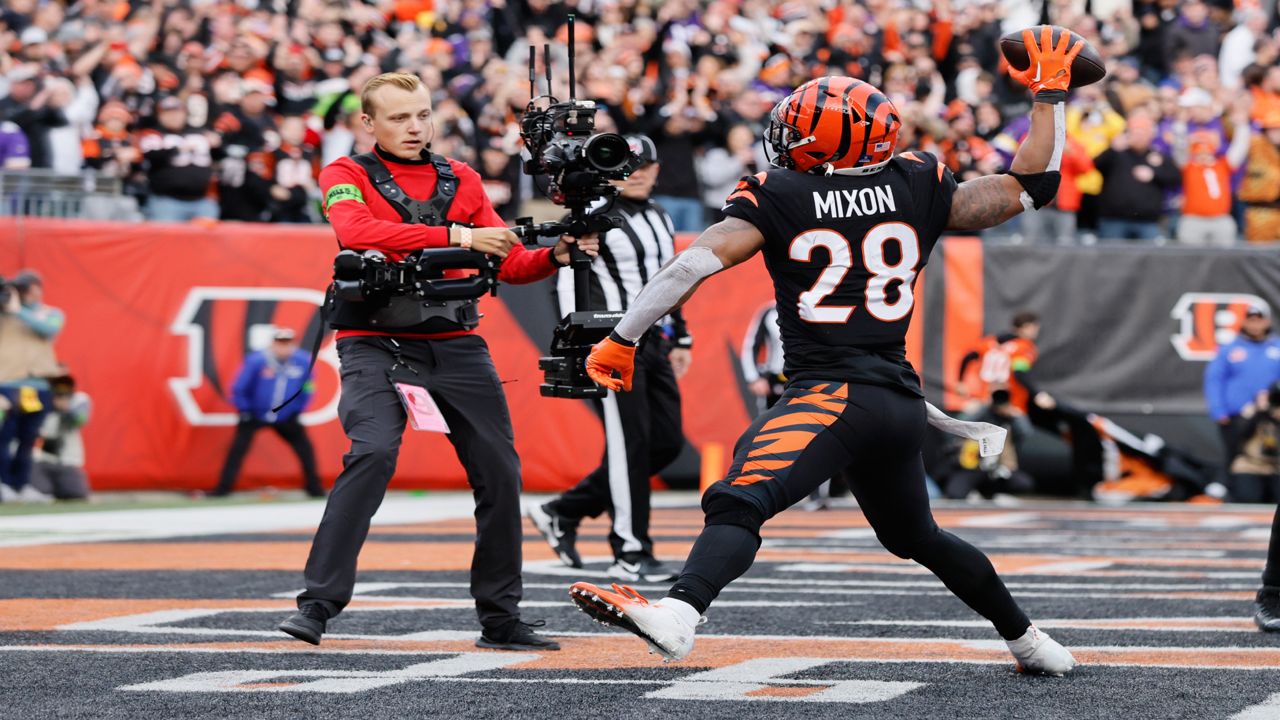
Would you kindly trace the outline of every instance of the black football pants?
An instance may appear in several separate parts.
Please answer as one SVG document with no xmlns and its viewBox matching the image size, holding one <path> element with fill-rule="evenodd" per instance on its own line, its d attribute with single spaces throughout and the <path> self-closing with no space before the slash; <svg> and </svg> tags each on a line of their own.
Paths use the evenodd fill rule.
<svg viewBox="0 0 1280 720">
<path fill-rule="evenodd" d="M 766 521 L 807 496 L 821 483 L 841 470 L 880 543 L 895 556 L 914 560 L 929 569 L 963 602 L 992 622 L 1004 639 L 1020 638 L 1030 624 L 982 551 L 937 526 L 930 510 L 920 449 L 927 423 L 923 400 L 890 388 L 835 382 L 793 382 L 774 407 L 756 419 L 738 442 L 728 476 L 707 490 L 702 501 L 707 523 L 670 594 L 704 611 L 720 590 L 750 567 L 760 543 L 759 528 Z"/>
<path fill-rule="evenodd" d="M 239 475 L 243 461 L 252 443 L 253 438 L 259 430 L 269 427 L 286 442 L 297 456 L 301 465 L 306 491 L 311 494 L 321 494 L 323 490 L 317 471 L 314 450 L 307 433 L 300 420 L 297 415 L 271 424 L 259 419 L 241 420 L 238 424 L 214 494 L 224 494 L 231 491 Z"/>
<path fill-rule="evenodd" d="M 381 503 L 394 472 L 407 416 L 387 374 L 397 362 L 416 370 L 415 383 L 427 388 L 451 430 L 448 436 L 467 475 L 475 497 L 476 539 L 471 569 L 471 590 L 482 626 L 497 629 L 519 617 L 518 604 L 522 595 L 522 532 L 519 499 L 521 474 L 505 395 L 484 340 L 476 334 L 441 340 L 393 340 L 379 337 L 344 338 L 336 344 L 341 362 L 342 393 L 338 413 L 351 445 L 327 503 L 305 569 L 306 590 L 297 598 L 299 607 L 309 603 L 319 604 L 333 616 L 351 600 L 359 551 L 368 534 L 371 519 Z"/>
<path fill-rule="evenodd" d="M 633 554 L 653 556 L 653 544 L 649 532 L 651 490 L 650 478 L 676 459 L 683 445 L 683 438 L 679 389 L 667 355 L 671 347 L 663 338 L 652 335 L 637 349 L 632 391 L 617 393 L 610 391 L 604 400 L 594 403 L 604 422 L 606 445 L 602 464 L 571 489 L 549 504 L 549 509 L 572 522 L 609 512 L 612 521 L 609 538 L 615 558 Z"/>
</svg>

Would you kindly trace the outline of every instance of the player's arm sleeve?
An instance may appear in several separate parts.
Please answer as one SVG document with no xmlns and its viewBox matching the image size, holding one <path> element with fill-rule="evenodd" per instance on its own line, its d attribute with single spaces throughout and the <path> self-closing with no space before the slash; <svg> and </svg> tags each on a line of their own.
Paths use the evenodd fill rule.
<svg viewBox="0 0 1280 720">
<path fill-rule="evenodd" d="M 339 161 L 329 165 L 321 172 L 320 181 L 325 212 L 342 246 L 349 249 L 360 250 L 373 249 L 403 253 L 425 248 L 448 247 L 448 228 L 377 219 L 366 202 L 361 175 L 363 171 L 353 163 Z"/>
<path fill-rule="evenodd" d="M 1206 367 L 1204 378 L 1204 393 L 1210 417 L 1216 421 L 1224 420 L 1229 416 L 1224 397 L 1223 386 L 1225 382 L 1227 364 L 1225 360 L 1226 347 L 1225 345 Z"/>
</svg>

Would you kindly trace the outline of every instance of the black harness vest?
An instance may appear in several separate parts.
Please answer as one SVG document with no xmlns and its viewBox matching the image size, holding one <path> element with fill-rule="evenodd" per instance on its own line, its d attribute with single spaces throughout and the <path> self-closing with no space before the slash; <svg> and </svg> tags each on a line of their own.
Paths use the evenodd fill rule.
<svg viewBox="0 0 1280 720">
<path fill-rule="evenodd" d="M 335 329 L 386 331 L 427 334 L 472 329 L 479 323 L 478 300 L 435 300 L 411 296 L 393 296 L 385 307 L 367 303 L 343 301 L 331 292 L 329 296 L 329 326 Z M 431 198 L 423 200 L 410 197 L 395 181 L 391 171 L 376 153 L 364 153 L 352 157 L 368 174 L 373 185 L 384 199 L 398 212 L 403 222 L 439 227 L 447 225 L 447 214 L 456 195 L 459 182 L 447 159 L 440 155 L 430 154 L 429 159 L 437 173 L 436 187 Z"/>
</svg>

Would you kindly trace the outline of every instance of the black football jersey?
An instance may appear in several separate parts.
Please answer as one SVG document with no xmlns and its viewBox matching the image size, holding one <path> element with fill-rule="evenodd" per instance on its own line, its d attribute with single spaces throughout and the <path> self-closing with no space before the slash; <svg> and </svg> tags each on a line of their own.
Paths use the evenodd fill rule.
<svg viewBox="0 0 1280 720">
<path fill-rule="evenodd" d="M 774 284 L 788 378 L 833 380 L 904 386 L 918 394 L 920 382 L 905 359 L 905 337 L 916 302 L 915 283 L 948 220 L 957 183 L 949 170 L 930 154 L 918 151 L 898 154 L 880 172 L 863 176 L 834 175 L 823 176 L 776 168 L 743 180 L 726 203 L 725 214 L 751 223 L 765 236 L 764 259 Z"/>
</svg>

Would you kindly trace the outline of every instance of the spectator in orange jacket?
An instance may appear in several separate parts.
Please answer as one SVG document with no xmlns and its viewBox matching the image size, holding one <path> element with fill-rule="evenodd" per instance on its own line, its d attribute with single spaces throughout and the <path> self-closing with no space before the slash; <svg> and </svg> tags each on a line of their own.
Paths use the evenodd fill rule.
<svg viewBox="0 0 1280 720">
<path fill-rule="evenodd" d="M 1222 148 L 1220 133 L 1209 128 L 1189 132 L 1185 121 L 1174 125 L 1173 156 L 1183 173 L 1183 207 L 1177 230 L 1177 238 L 1180 243 L 1190 245 L 1229 246 L 1235 242 L 1239 230 L 1231 213 L 1231 174 L 1245 162 L 1250 144 L 1249 108 L 1246 102 L 1238 102 L 1232 111 L 1233 131 L 1230 147 Z"/>
</svg>

